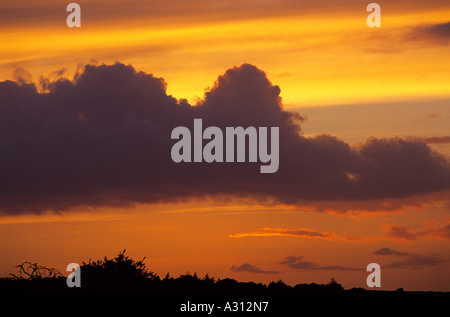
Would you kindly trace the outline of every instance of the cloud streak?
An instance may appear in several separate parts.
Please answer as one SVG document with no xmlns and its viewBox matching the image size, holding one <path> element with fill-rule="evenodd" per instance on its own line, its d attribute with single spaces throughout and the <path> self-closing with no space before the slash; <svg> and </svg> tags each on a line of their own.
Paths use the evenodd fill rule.
<svg viewBox="0 0 450 317">
<path fill-rule="evenodd" d="M 450 143 L 450 136 L 437 136 L 433 137 L 421 138 L 422 141 L 428 144 L 446 144 Z"/>
<path fill-rule="evenodd" d="M 256 231 L 252 232 L 240 233 L 230 235 L 230 237 L 236 238 L 249 237 L 262 237 L 283 236 L 299 237 L 312 238 L 333 239 L 334 235 L 332 233 L 315 231 L 311 229 L 305 228 L 296 229 L 276 228 L 264 227 L 266 228 L 261 228 Z"/>
<path fill-rule="evenodd" d="M 450 187 L 450 164 L 444 157 L 435 152 L 422 141 L 396 138 L 377 139 L 372 137 L 359 147 L 353 147 L 331 135 L 322 135 L 312 138 L 303 137 L 301 131 L 302 115 L 284 110 L 279 87 L 271 83 L 263 71 L 249 64 L 231 68 L 218 78 L 214 85 L 196 105 L 190 105 L 185 99 L 176 99 L 166 93 L 167 84 L 164 79 L 136 70 L 131 66 L 117 63 L 113 65 L 86 65 L 72 80 L 62 79 L 46 83 L 46 93 L 39 93 L 34 84 L 22 80 L 0 82 L 0 211 L 4 214 L 40 213 L 46 210 L 61 211 L 83 206 L 130 206 L 141 203 L 175 202 L 195 198 L 221 197 L 268 204 L 283 204 L 301 207 L 307 206 L 320 210 L 382 210 L 397 208 L 407 204 L 419 205 L 428 199 L 446 200 Z M 216 126 L 223 130 L 230 126 L 280 127 L 280 167 L 277 173 L 266 175 L 259 174 L 259 163 L 174 163 L 170 157 L 172 144 L 171 131 L 178 126 L 193 127 L 193 118 L 202 118 L 204 126 Z M 318 233 L 294 231 L 290 234 L 310 236 Z"/>
</svg>

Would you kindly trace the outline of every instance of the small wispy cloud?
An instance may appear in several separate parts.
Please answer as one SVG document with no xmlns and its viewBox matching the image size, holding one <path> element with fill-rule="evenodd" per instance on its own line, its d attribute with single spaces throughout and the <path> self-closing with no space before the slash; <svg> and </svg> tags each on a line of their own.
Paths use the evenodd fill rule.
<svg viewBox="0 0 450 317">
<path fill-rule="evenodd" d="M 286 256 L 283 261 L 279 262 L 279 264 L 285 265 L 293 269 L 304 270 L 329 270 L 348 271 L 352 271 L 363 270 L 362 268 L 346 267 L 347 266 L 336 265 L 322 266 L 310 261 L 304 261 L 304 256 Z"/>
<path fill-rule="evenodd" d="M 406 252 L 402 252 L 385 247 L 386 248 L 382 248 L 374 252 L 374 254 L 381 255 L 387 255 L 404 256 L 408 255 L 410 254 Z"/>
<path fill-rule="evenodd" d="M 268 270 L 264 270 L 251 264 L 247 263 L 244 263 L 240 265 L 234 265 L 231 267 L 231 271 L 236 272 L 248 272 L 253 273 L 270 274 L 274 274 L 279 273 L 278 271 Z"/>
</svg>

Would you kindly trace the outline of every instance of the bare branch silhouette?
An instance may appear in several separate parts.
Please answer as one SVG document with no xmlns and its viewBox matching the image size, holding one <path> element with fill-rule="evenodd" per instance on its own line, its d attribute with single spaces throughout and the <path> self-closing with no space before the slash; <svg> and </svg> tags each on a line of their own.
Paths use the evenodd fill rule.
<svg viewBox="0 0 450 317">
<path fill-rule="evenodd" d="M 31 280 L 47 278 L 55 278 L 64 276 L 56 269 L 38 265 L 37 263 L 33 263 L 29 261 L 26 261 L 21 264 L 15 266 L 19 271 L 18 275 L 11 273 L 9 274 L 15 279 L 22 279 Z"/>
</svg>

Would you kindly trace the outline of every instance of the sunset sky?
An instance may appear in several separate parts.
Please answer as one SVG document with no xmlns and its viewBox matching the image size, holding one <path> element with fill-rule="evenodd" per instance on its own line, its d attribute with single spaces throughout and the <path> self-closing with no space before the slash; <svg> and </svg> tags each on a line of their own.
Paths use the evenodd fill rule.
<svg viewBox="0 0 450 317">
<path fill-rule="evenodd" d="M 187 272 L 266 283 L 280 279 L 289 284 L 329 282 L 332 277 L 346 288 L 366 287 L 366 266 L 374 261 L 382 266 L 382 289 L 429 290 L 450 290 L 450 1 L 378 1 L 381 7 L 381 28 L 369 28 L 366 23 L 368 1 L 226 0 L 77 1 L 81 7 L 81 28 L 69 28 L 66 24 L 68 2 L 52 0 L 30 1 L 18 0 L 0 3 L 0 277 L 16 271 L 13 266 L 29 260 L 64 271 L 67 264 L 114 256 L 124 248 L 133 259 L 145 257 L 148 268 L 162 276 L 169 272 L 173 277 Z M 259 174 L 259 163 L 174 164 L 170 159 L 171 130 L 177 126 L 192 126 L 193 118 L 204 118 L 205 126 L 280 126 L 280 170 L 273 174 Z"/>
</svg>

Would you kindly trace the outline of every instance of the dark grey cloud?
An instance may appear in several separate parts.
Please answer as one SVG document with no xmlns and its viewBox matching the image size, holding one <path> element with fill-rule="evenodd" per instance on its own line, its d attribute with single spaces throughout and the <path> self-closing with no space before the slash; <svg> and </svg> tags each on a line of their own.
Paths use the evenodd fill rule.
<svg viewBox="0 0 450 317">
<path fill-rule="evenodd" d="M 339 265 L 323 266 L 319 265 L 313 262 L 305 261 L 303 260 L 304 256 L 286 256 L 283 261 L 279 262 L 279 264 L 285 265 L 293 269 L 304 270 L 324 270 L 349 271 L 354 271 L 363 270 L 360 268 L 348 267 Z"/>
<path fill-rule="evenodd" d="M 411 32 L 408 32 L 406 36 L 407 40 L 433 41 L 438 42 L 442 44 L 450 44 L 450 22 L 446 22 L 444 23 L 433 24 L 427 25 L 420 25 L 412 28 Z"/>
<path fill-rule="evenodd" d="M 411 268 L 418 269 L 428 267 L 434 267 L 448 262 L 448 260 L 444 258 L 439 255 L 433 255 L 427 256 L 413 253 L 403 252 L 395 250 L 388 248 L 382 248 L 374 252 L 374 254 L 381 255 L 391 255 L 395 257 L 400 258 L 400 260 L 392 262 L 386 265 L 383 265 L 383 267 L 388 268 Z"/>
<path fill-rule="evenodd" d="M 446 22 L 446 23 L 435 24 L 433 25 L 422 27 L 421 30 L 429 35 L 434 36 L 440 38 L 445 38 L 450 41 L 450 22 Z"/>
<path fill-rule="evenodd" d="M 236 272 L 247 272 L 254 273 L 271 274 L 275 274 L 280 272 L 269 270 L 264 270 L 251 264 L 245 263 L 244 264 L 236 266 L 237 265 L 234 265 L 231 267 L 231 271 Z"/>
<path fill-rule="evenodd" d="M 328 134 L 306 139 L 301 134 L 302 115 L 284 110 L 279 87 L 271 83 L 264 72 L 253 65 L 245 64 L 227 70 L 206 93 L 203 100 L 193 107 L 187 101 L 167 95 L 165 80 L 136 70 L 131 66 L 117 63 L 113 65 L 86 65 L 72 80 L 62 79 L 45 82 L 46 93 L 40 93 L 28 79 L 0 82 L 0 213 L 7 214 L 37 213 L 47 210 L 59 211 L 81 206 L 128 206 L 139 203 L 176 202 L 191 198 L 204 198 L 208 197 L 242 199 L 251 202 L 317 206 L 321 209 L 349 210 L 354 203 L 358 210 L 374 208 L 388 209 L 397 204 L 419 204 L 430 195 L 435 199 L 449 199 L 445 191 L 450 189 L 450 164 L 444 157 L 433 151 L 422 140 L 393 138 L 379 139 L 371 138 L 359 147 L 354 147 Z M 178 126 L 186 126 L 192 130 L 194 118 L 202 118 L 203 126 L 232 127 L 280 127 L 280 157 L 279 170 L 272 174 L 260 174 L 260 163 L 174 163 L 170 156 L 172 146 L 171 131 Z"/>
</svg>

